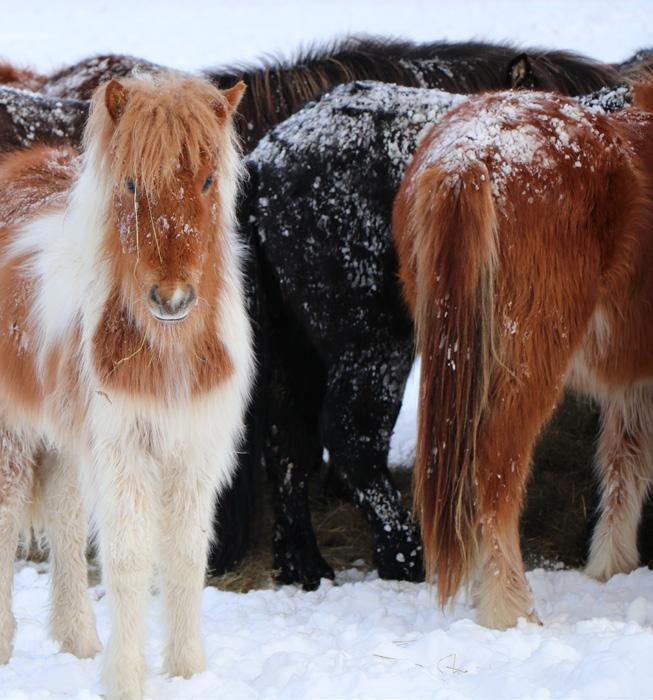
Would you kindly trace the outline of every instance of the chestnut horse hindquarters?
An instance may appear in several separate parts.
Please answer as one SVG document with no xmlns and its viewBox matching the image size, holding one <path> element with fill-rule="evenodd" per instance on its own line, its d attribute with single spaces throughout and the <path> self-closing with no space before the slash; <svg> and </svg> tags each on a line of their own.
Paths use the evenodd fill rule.
<svg viewBox="0 0 653 700">
<path fill-rule="evenodd" d="M 453 110 L 426 136 L 407 172 L 396 203 L 394 222 L 402 281 L 418 327 L 418 341 L 423 356 L 416 494 L 424 531 L 427 568 L 436 575 L 442 602 L 455 594 L 458 583 L 471 577 L 470 545 L 476 533 L 479 544 L 477 600 L 481 623 L 504 628 L 532 612 L 531 595 L 524 576 L 518 536 L 518 520 L 535 438 L 559 399 L 567 375 L 584 362 L 602 401 L 615 401 L 624 392 L 632 398 L 618 410 L 622 427 L 612 425 L 609 407 L 604 410 L 604 436 L 622 434 L 615 448 L 624 460 L 621 478 L 603 476 L 603 509 L 592 552 L 604 552 L 613 569 L 633 556 L 620 557 L 621 535 L 607 523 L 626 523 L 626 539 L 633 533 L 632 514 L 639 511 L 644 490 L 643 433 L 650 439 L 650 411 L 640 391 L 637 400 L 628 387 L 651 378 L 652 366 L 645 316 L 653 301 L 653 286 L 644 269 L 653 265 L 653 248 L 650 241 L 651 193 L 636 154 L 649 148 L 638 141 L 649 116 L 639 111 L 629 126 L 629 111 L 617 116 L 597 115 L 557 96 L 505 93 L 474 98 Z M 491 313 L 479 316 L 479 289 L 489 288 Z M 614 456 L 601 449 L 599 471 L 614 473 Z M 495 265 L 484 240 L 496 219 Z M 484 192 L 491 192 L 491 205 L 481 217 L 472 203 L 484 201 Z M 479 283 L 480 263 L 493 271 L 484 284 Z M 628 444 L 626 424 L 635 428 L 636 448 Z M 613 508 L 605 508 L 615 487 L 619 494 Z M 604 314 L 606 334 L 592 321 Z"/>
</svg>

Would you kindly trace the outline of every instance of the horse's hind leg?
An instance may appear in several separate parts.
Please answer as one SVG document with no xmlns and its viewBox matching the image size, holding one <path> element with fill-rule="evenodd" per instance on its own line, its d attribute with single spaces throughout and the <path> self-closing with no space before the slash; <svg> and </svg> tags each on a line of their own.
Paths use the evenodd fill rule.
<svg viewBox="0 0 653 700">
<path fill-rule="evenodd" d="M 424 578 L 421 538 L 418 529 L 409 512 L 404 506 L 399 492 L 392 482 L 387 465 L 388 452 L 393 428 L 401 406 L 403 392 L 413 356 L 411 334 L 398 338 L 380 328 L 374 338 L 364 337 L 356 347 L 345 348 L 330 367 L 323 418 L 325 441 L 332 465 L 350 499 L 359 506 L 372 531 L 375 563 L 382 578 L 415 581 Z"/>
<path fill-rule="evenodd" d="M 95 625 L 95 620 L 87 593 L 88 586 L 86 552 L 87 541 L 86 532 L 86 520 L 76 473 L 77 465 L 65 455 L 52 451 L 43 453 L 40 465 L 45 526 L 50 549 L 50 558 L 52 582 L 52 597 L 50 621 L 52 638 L 60 642 L 62 651 L 69 652 L 81 658 L 93 657 L 101 648 Z"/>
<path fill-rule="evenodd" d="M 601 488 L 600 515 L 593 534 L 586 574 L 601 580 L 606 580 L 616 573 L 627 573 L 639 565 L 637 542 L 637 533 L 644 501 L 653 479 L 653 389 L 649 386 L 615 392 L 603 401 L 601 411 L 601 428 L 597 456 L 597 470 Z"/>
<path fill-rule="evenodd" d="M 313 469 L 321 464 L 323 449 L 318 424 L 324 389 L 324 370 L 315 351 L 295 322 L 271 304 L 269 324 L 269 371 L 264 388 L 267 404 L 264 453 L 267 471 L 272 485 L 275 515 L 274 538 L 274 566 L 278 571 L 277 580 L 284 584 L 300 583 L 307 590 L 317 589 L 322 578 L 334 578 L 333 570 L 321 555 L 311 521 L 308 497 L 309 478 Z"/>
<path fill-rule="evenodd" d="M 477 514 L 479 529 L 479 576 L 475 592 L 475 601 L 478 607 L 480 624 L 490 627 L 502 629 L 515 625 L 519 617 L 537 620 L 533 607 L 532 594 L 525 577 L 519 537 L 519 521 L 534 442 L 541 427 L 547 419 L 558 398 L 556 386 L 534 386 L 521 377 L 513 381 L 506 375 L 491 388 L 492 403 L 481 427 L 477 443 L 476 477 L 477 487 Z"/>
<path fill-rule="evenodd" d="M 26 507 L 31 495 L 34 473 L 32 445 L 24 443 L 18 436 L 0 428 L 0 664 L 7 663 L 10 659 L 16 623 L 12 610 L 12 588 L 14 572 L 14 564 L 21 525 L 26 514 Z"/>
<path fill-rule="evenodd" d="M 534 444 L 542 427 L 549 418 L 560 398 L 565 375 L 571 362 L 576 340 L 584 327 L 584 321 L 591 313 L 589 305 L 575 307 L 575 313 L 545 300 L 535 308 L 556 309 L 549 315 L 535 311 L 507 324 L 496 340 L 497 359 L 493 367 L 488 390 L 488 404 L 480 424 L 476 445 L 476 464 L 474 478 L 476 485 L 475 513 L 479 531 L 480 574 L 476 594 L 480 622 L 488 627 L 505 628 L 515 625 L 519 617 L 535 618 L 531 591 L 525 577 L 519 537 L 519 520 Z M 560 317 L 566 321 L 560 327 L 555 323 Z M 519 329 L 517 333 L 512 333 L 511 327 Z"/>
</svg>

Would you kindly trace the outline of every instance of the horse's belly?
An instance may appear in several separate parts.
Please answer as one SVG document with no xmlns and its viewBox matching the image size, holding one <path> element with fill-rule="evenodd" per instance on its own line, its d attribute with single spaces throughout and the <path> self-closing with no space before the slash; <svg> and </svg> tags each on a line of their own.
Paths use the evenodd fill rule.
<svg viewBox="0 0 653 700">
<path fill-rule="evenodd" d="M 648 340 L 649 324 L 629 321 L 617 310 L 612 313 L 599 307 L 593 314 L 581 346 L 572 359 L 566 378 L 568 385 L 580 392 L 600 398 L 618 389 L 653 380 L 653 344 Z"/>
</svg>

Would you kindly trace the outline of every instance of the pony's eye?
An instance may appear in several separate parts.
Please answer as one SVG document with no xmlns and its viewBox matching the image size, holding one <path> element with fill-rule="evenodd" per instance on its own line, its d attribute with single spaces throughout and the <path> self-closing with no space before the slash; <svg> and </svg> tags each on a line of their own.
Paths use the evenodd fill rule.
<svg viewBox="0 0 653 700">
<path fill-rule="evenodd" d="M 133 194 L 136 190 L 136 186 L 134 181 L 133 179 L 128 177 L 127 179 L 126 177 L 126 187 L 128 191 L 129 192 Z"/>
<path fill-rule="evenodd" d="M 213 176 L 209 175 L 204 182 L 201 189 L 202 193 L 206 193 L 211 186 L 213 182 Z"/>
</svg>

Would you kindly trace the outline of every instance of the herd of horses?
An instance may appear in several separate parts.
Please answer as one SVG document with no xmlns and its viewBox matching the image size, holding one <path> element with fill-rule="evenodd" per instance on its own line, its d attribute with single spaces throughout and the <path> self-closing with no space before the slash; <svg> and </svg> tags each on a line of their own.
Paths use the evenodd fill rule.
<svg viewBox="0 0 653 700">
<path fill-rule="evenodd" d="M 310 520 L 308 480 L 324 459 L 341 493 L 359 506 L 373 533 L 375 563 L 384 578 L 435 580 L 443 605 L 465 584 L 472 585 L 481 623 L 501 629 L 537 616 L 521 562 L 518 522 L 534 442 L 568 385 L 599 400 L 602 424 L 597 460 L 601 500 L 587 571 L 602 579 L 638 566 L 637 527 L 653 469 L 653 340 L 648 326 L 653 304 L 653 88 L 646 51 L 619 65 L 606 65 L 570 53 L 481 44 L 421 44 L 355 37 L 284 61 L 206 71 L 194 78 L 130 56 L 97 56 L 47 76 L 0 63 L 0 287 L 7 293 L 0 314 L 0 431 L 0 663 L 10 660 L 15 623 L 11 610 L 13 562 L 24 513 L 43 522 L 52 561 L 52 633 L 65 649 L 85 658 L 100 649 L 86 590 L 86 509 L 92 516 L 111 608 L 112 628 L 104 663 L 105 684 L 112 698 L 141 697 L 144 683 L 144 602 L 153 561 L 158 560 L 169 625 L 164 671 L 186 677 L 205 667 L 199 631 L 199 600 L 206 564 L 219 573 L 240 560 L 247 546 L 256 471 L 265 463 L 275 502 L 274 561 L 280 581 L 312 588 L 334 573 L 319 551 Z M 390 439 L 414 353 L 422 354 L 414 501 L 419 528 L 402 502 L 387 466 Z"/>
</svg>

